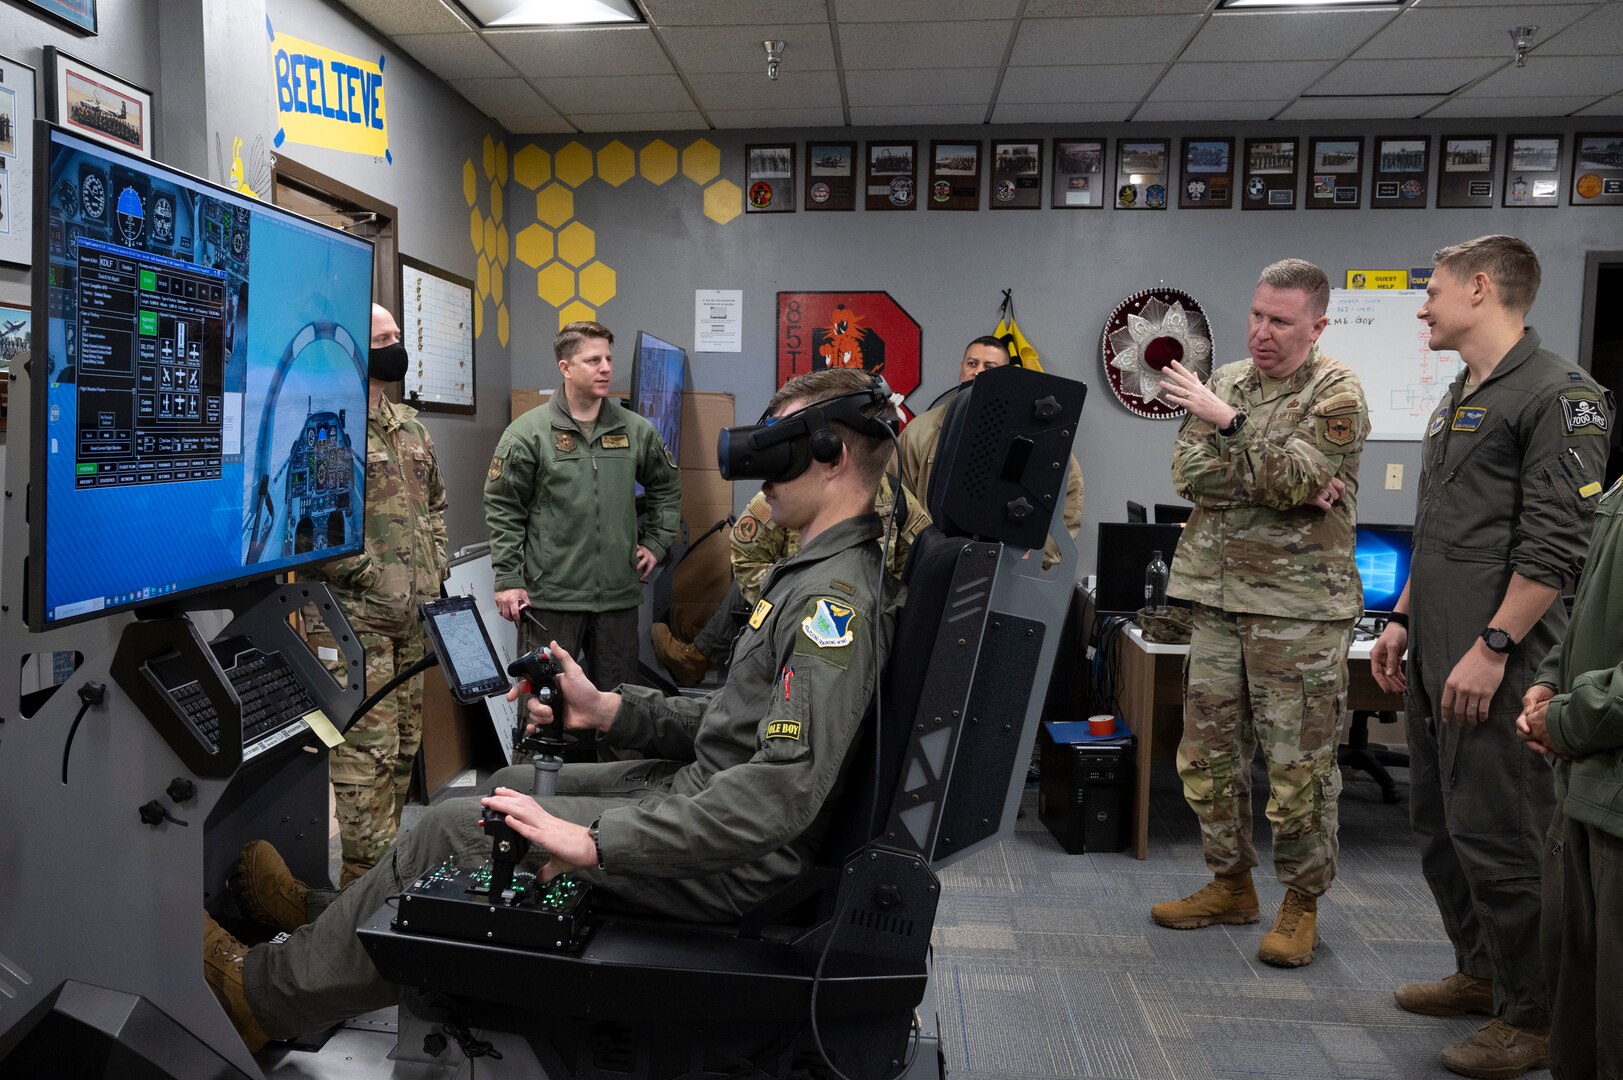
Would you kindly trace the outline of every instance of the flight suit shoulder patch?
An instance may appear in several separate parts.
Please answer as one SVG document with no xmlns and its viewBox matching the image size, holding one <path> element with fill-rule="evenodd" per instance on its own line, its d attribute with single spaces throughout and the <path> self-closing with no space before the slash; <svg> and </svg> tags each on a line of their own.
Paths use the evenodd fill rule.
<svg viewBox="0 0 1623 1080">
<path fill-rule="evenodd" d="M 811 599 L 806 604 L 800 624 L 800 632 L 795 639 L 795 650 L 796 655 L 815 656 L 844 670 L 849 664 L 850 646 L 854 640 L 859 621 L 854 607 L 835 598 L 826 596 Z"/>
<path fill-rule="evenodd" d="M 1559 395 L 1566 435 L 1596 435 L 1605 436 L 1609 433 L 1610 421 L 1598 395 L 1586 392 L 1569 391 Z"/>
<path fill-rule="evenodd" d="M 504 468 L 505 461 L 503 457 L 499 456 L 494 456 L 487 472 L 487 483 L 494 482 L 500 479 Z"/>
<path fill-rule="evenodd" d="M 630 445 L 629 435 L 622 433 L 604 435 L 601 440 L 602 447 L 606 449 L 628 449 Z"/>
<path fill-rule="evenodd" d="M 1427 437 L 1433 437 L 1442 431 L 1447 419 L 1447 405 L 1445 401 L 1434 414 L 1428 426 Z"/>
</svg>

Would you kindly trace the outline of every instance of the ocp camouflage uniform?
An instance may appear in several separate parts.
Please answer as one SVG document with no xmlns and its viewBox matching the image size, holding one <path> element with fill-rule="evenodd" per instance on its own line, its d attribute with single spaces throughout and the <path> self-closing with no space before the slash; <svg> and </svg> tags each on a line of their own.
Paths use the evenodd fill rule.
<svg viewBox="0 0 1623 1080">
<path fill-rule="evenodd" d="M 447 570 L 446 493 L 431 438 L 412 408 L 385 400 L 368 414 L 364 551 L 357 556 L 313 568 L 307 576 L 327 582 L 365 652 L 365 686 L 373 692 L 423 656 L 422 634 L 416 615 L 417 604 L 437 598 Z M 384 855 L 397 832 L 422 734 L 422 677 L 417 675 L 349 727 L 343 744 L 331 752 L 329 763 L 343 853 L 342 886 L 362 874 Z M 341 650 L 312 607 L 305 612 L 312 645 L 334 675 L 345 679 Z"/>
<path fill-rule="evenodd" d="M 1346 660 L 1353 624 L 1362 612 L 1362 590 L 1353 555 L 1359 458 L 1369 427 L 1364 394 L 1354 372 L 1313 348 L 1299 370 L 1267 389 L 1250 359 L 1214 371 L 1208 388 L 1249 417 L 1238 434 L 1226 439 L 1208 422 L 1189 415 L 1180 430 L 1171 468 L 1175 490 L 1195 505 L 1176 550 L 1168 593 L 1195 603 L 1190 651 L 1185 670 L 1185 720 L 1177 761 L 1186 799 L 1200 820 L 1206 864 L 1217 875 L 1239 875 L 1258 864 L 1251 837 L 1250 764 L 1259 742 L 1268 765 L 1276 874 L 1283 884 L 1309 896 L 1322 895 L 1335 876 L 1339 779 L 1336 748 L 1347 688 Z M 1327 512 L 1307 503 L 1334 476 L 1346 485 L 1345 495 Z"/>
</svg>

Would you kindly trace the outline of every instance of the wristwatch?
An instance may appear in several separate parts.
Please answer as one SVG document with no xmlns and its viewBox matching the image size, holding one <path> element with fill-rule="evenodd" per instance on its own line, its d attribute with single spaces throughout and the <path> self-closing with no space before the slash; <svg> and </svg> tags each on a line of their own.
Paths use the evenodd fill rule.
<svg viewBox="0 0 1623 1080">
<path fill-rule="evenodd" d="M 1496 627 L 1489 627 L 1482 632 L 1480 636 L 1487 648 L 1496 653 L 1503 655 L 1508 655 L 1513 652 L 1518 643 L 1504 630 Z"/>
<path fill-rule="evenodd" d="M 1409 619 L 1407 614 L 1402 612 L 1389 612 L 1385 617 L 1387 622 L 1401 626 L 1407 629 L 1409 626 Z"/>
<path fill-rule="evenodd" d="M 605 869 L 599 842 L 599 830 L 600 818 L 592 822 L 588 830 L 594 849 L 594 856 L 597 868 L 601 870 Z"/>
<path fill-rule="evenodd" d="M 1247 414 L 1241 411 L 1237 411 L 1229 423 L 1223 427 L 1218 429 L 1218 433 L 1226 438 L 1231 438 L 1239 434 L 1247 420 Z"/>
</svg>

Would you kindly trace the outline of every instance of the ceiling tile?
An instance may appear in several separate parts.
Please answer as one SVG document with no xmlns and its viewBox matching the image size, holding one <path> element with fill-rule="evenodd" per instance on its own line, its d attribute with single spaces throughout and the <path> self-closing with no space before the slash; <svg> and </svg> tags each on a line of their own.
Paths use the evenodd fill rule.
<svg viewBox="0 0 1623 1080">
<path fill-rule="evenodd" d="M 1452 56 L 1510 57 L 1513 43 L 1507 33 L 1508 27 L 1529 21 L 1529 6 L 1415 7 L 1403 12 L 1353 55 L 1365 59 L 1422 58 L 1439 52 L 1438 42 L 1446 42 L 1446 52 Z M 1592 10 L 1592 5 L 1539 3 L 1530 16 L 1541 26 L 1541 36 L 1547 37 Z"/>
<path fill-rule="evenodd" d="M 516 78 L 490 79 L 452 80 L 449 85 L 485 114 L 492 116 L 520 114 L 528 110 L 543 110 L 547 107 L 535 90 L 523 79 Z"/>
<path fill-rule="evenodd" d="M 839 29 L 842 60 L 845 70 L 871 69 L 996 66 L 1001 62 L 1012 22 L 969 21 L 963 22 L 889 23 L 842 24 Z"/>
<path fill-rule="evenodd" d="M 649 27 L 627 26 L 537 30 L 512 30 L 486 31 L 486 38 L 494 48 L 506 56 L 521 74 L 534 77 L 592 76 L 607 73 L 623 75 L 647 75 L 670 74 L 673 70 Z"/>
<path fill-rule="evenodd" d="M 706 131 L 707 126 L 699 113 L 691 111 L 659 113 L 641 112 L 581 115 L 571 117 L 582 131 L 591 132 L 691 131 Z"/>
<path fill-rule="evenodd" d="M 826 21 L 827 15 L 825 0 L 642 0 L 642 6 L 654 24 L 661 26 L 727 26 L 776 23 L 793 24 Z"/>
<path fill-rule="evenodd" d="M 694 104 L 676 75 L 626 76 L 602 75 L 592 77 L 535 79 L 535 86 L 552 105 L 566 115 L 624 112 L 653 113 L 694 110 Z"/>
<path fill-rule="evenodd" d="M 1009 19 L 1015 18 L 1019 9 L 1019 0 L 955 0 L 951 3 L 943 3 L 938 0 L 836 0 L 836 16 L 840 23 Z"/>
<path fill-rule="evenodd" d="M 1023 20 L 1010 60 L 1011 65 L 1064 65 L 1110 61 L 1119 63 L 1162 62 L 1174 59 L 1202 20 L 1197 16 L 1151 16 L 1153 17 Z"/>
<path fill-rule="evenodd" d="M 1221 14 L 1206 21 L 1179 59 L 1183 61 L 1214 61 L 1243 60 L 1253 62 L 1275 57 L 1300 60 L 1344 57 L 1351 47 L 1369 38 L 1394 17 L 1397 12 L 1365 11 L 1357 12 L 1240 12 Z"/>
<path fill-rule="evenodd" d="M 817 24 L 699 28 L 689 27 L 662 29 L 660 35 L 683 74 L 745 72 L 765 74 L 766 65 L 765 40 L 783 40 L 782 66 L 785 70 L 798 71 L 833 70 L 835 65 L 831 31 L 826 23 Z"/>
<path fill-rule="evenodd" d="M 841 108 L 808 108 L 804 109 L 764 109 L 710 110 L 708 114 L 717 128 L 754 128 L 769 129 L 795 127 L 842 127 L 844 122 Z"/>
<path fill-rule="evenodd" d="M 1316 98 L 1303 97 L 1297 99 L 1280 114 L 1280 119 L 1359 119 L 1410 118 L 1419 116 L 1443 100 L 1445 95 L 1420 94 L 1376 95 Z"/>
<path fill-rule="evenodd" d="M 1589 95 L 1591 99 L 1623 91 L 1623 63 L 1615 56 L 1550 56 L 1529 56 L 1525 67 L 1519 68 L 1510 63 L 1462 93 L 1464 97 L 1499 97 Z"/>
<path fill-rule="evenodd" d="M 1265 64 L 1232 62 L 1216 63 L 1180 63 L 1172 67 L 1154 90 L 1151 99 L 1169 101 L 1229 101 L 1290 99 L 1311 85 L 1333 66 L 1333 61 L 1279 61 Z"/>
<path fill-rule="evenodd" d="M 1578 97 L 1471 98 L 1458 97 L 1448 100 L 1426 115 L 1427 118 L 1446 117 L 1560 117 L 1587 106 L 1594 101 L 1594 95 Z"/>
<path fill-rule="evenodd" d="M 1623 56 L 1623 3 L 1613 0 L 1598 7 L 1592 14 L 1554 34 L 1541 32 L 1539 37 L 1545 40 L 1532 51 L 1535 56 L 1567 55 L 1600 55 Z"/>
<path fill-rule="evenodd" d="M 456 14 L 441 0 L 341 0 L 348 8 L 378 30 L 388 35 L 420 33 L 451 33 L 471 30 L 477 28 Z"/>
<path fill-rule="evenodd" d="M 511 66 L 474 32 L 447 34 L 399 35 L 393 38 L 394 42 L 430 70 L 445 80 L 512 76 L 514 72 Z"/>
<path fill-rule="evenodd" d="M 989 100 L 996 82 L 997 72 L 993 67 L 927 70 L 851 71 L 846 73 L 845 82 L 850 104 L 858 106 L 979 104 L 984 106 Z"/>
<path fill-rule="evenodd" d="M 1623 93 L 1606 99 L 1580 111 L 1577 115 L 1588 116 L 1602 116 L 1623 117 Z"/>
<path fill-rule="evenodd" d="M 1035 103 L 999 103 L 994 110 L 993 119 L 994 123 L 1035 123 L 1072 124 L 1118 122 L 1124 121 L 1131 115 L 1137 104 L 1133 102 L 1102 102 L 1075 104 Z"/>
<path fill-rule="evenodd" d="M 1147 92 L 1165 68 L 1159 64 L 1103 65 L 1009 68 L 998 95 L 1000 103 L 1137 100 Z"/>
<path fill-rule="evenodd" d="M 1029 0 L 1024 14 L 1027 18 L 1174 14 L 1204 12 L 1215 7 L 1216 0 Z"/>
<path fill-rule="evenodd" d="M 525 112 L 508 115 L 497 115 L 493 118 L 507 130 L 515 135 L 561 133 L 573 132 L 575 128 L 566 120 L 550 110 L 535 112 Z"/>
<path fill-rule="evenodd" d="M 985 106 L 967 105 L 927 105 L 923 106 L 880 107 L 852 107 L 850 111 L 853 124 L 861 126 L 879 126 L 929 124 L 979 124 L 985 119 Z"/>
<path fill-rule="evenodd" d="M 1148 101 L 1134 113 L 1132 118 L 1135 122 L 1150 121 L 1243 121 L 1266 120 L 1274 116 L 1289 99 L 1270 101 L 1219 101 L 1207 100 L 1185 101 Z"/>
<path fill-rule="evenodd" d="M 833 71 L 780 73 L 778 81 L 771 80 L 762 72 L 746 74 L 714 74 L 689 76 L 688 83 L 702 108 L 766 108 L 839 107 L 841 103 L 837 74 Z"/>
<path fill-rule="evenodd" d="M 1310 87 L 1311 94 L 1356 95 L 1363 93 L 1447 94 L 1486 74 L 1505 61 L 1499 58 L 1430 58 L 1419 62 L 1412 60 L 1346 60 Z"/>
</svg>

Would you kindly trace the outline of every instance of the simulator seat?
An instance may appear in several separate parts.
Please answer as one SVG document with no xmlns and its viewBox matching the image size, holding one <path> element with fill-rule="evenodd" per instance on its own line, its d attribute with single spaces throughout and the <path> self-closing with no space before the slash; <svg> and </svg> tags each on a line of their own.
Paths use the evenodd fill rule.
<svg viewBox="0 0 1623 1080">
<path fill-rule="evenodd" d="M 411 1054 L 407 1016 L 522 1033 L 550 1078 L 786 1076 L 792 1064 L 820 1077 L 823 1056 L 851 1080 L 939 1073 L 912 1035 L 929 977 L 929 943 L 940 889 L 936 871 L 1010 834 L 1074 576 L 1075 548 L 1062 526 L 1056 530 L 1063 560 L 1051 572 L 1040 571 L 1042 543 L 1053 527 L 1085 386 L 1054 376 L 1009 368 L 989 371 L 955 401 L 944 429 L 929 505 L 936 523 L 917 539 L 907 570 L 908 599 L 898 622 L 876 714 L 871 714 L 848 755 L 818 867 L 733 925 L 707 925 L 604 912 L 580 952 L 567 953 L 425 936 L 399 928 L 393 908 L 381 908 L 358 932 L 381 974 L 408 989 L 399 1055 Z"/>
</svg>

